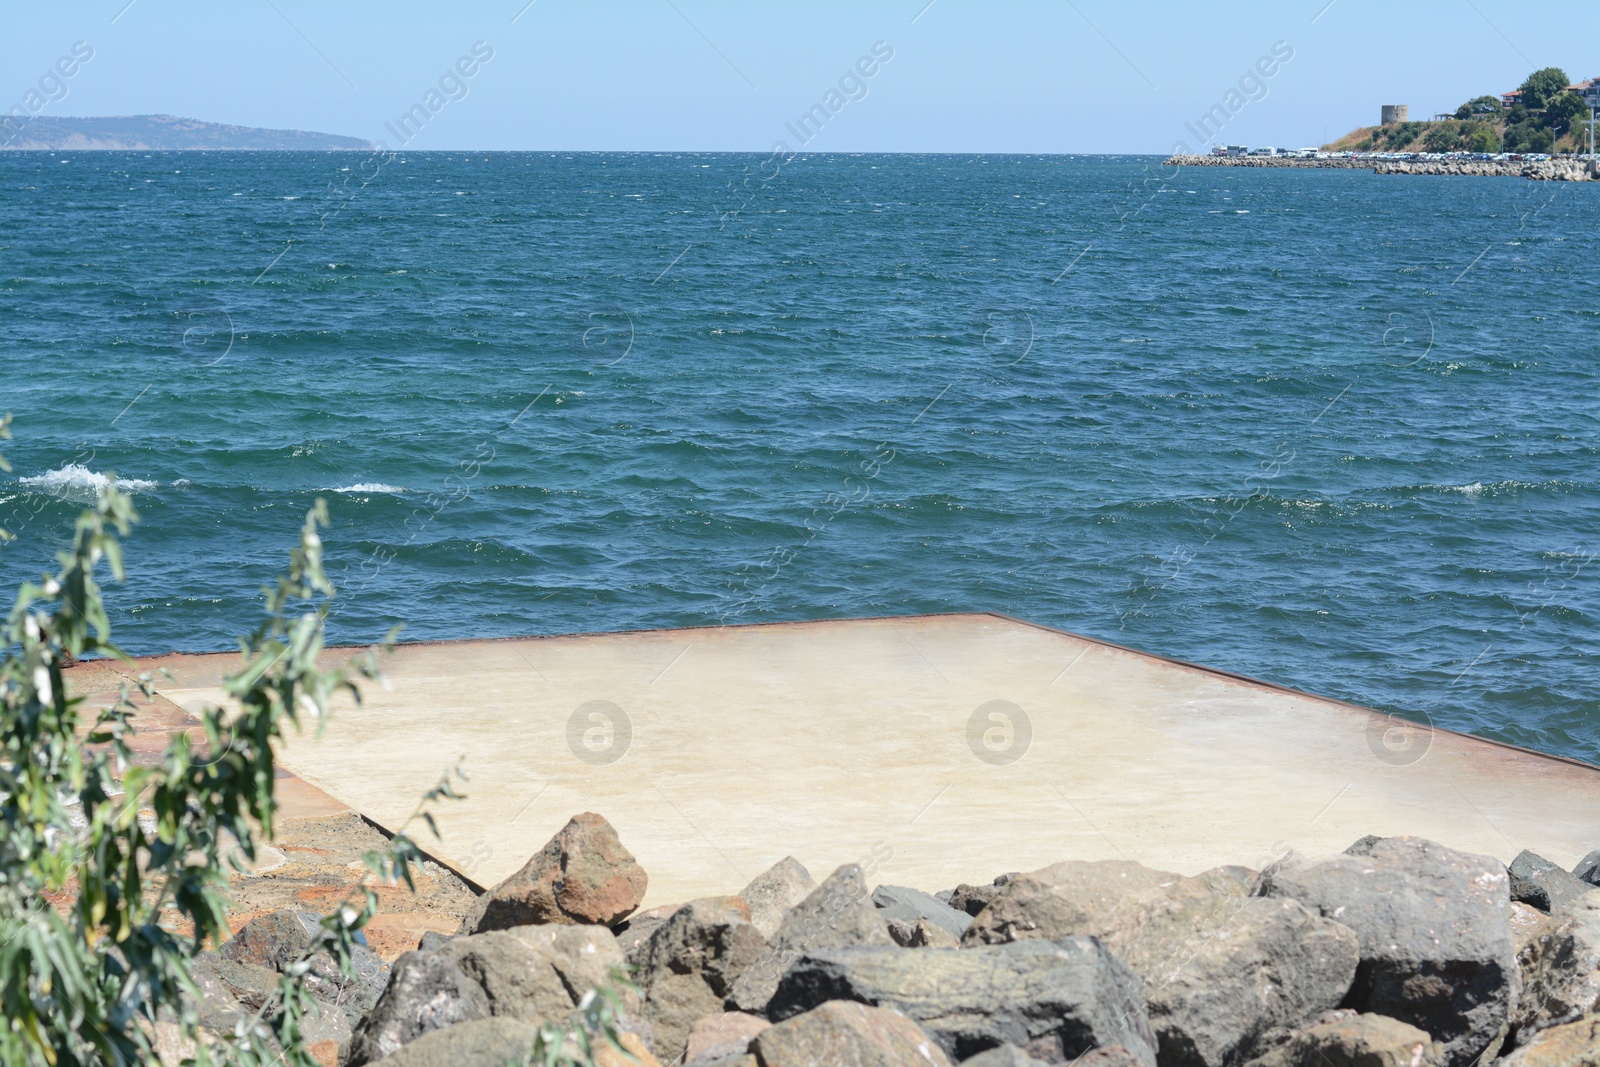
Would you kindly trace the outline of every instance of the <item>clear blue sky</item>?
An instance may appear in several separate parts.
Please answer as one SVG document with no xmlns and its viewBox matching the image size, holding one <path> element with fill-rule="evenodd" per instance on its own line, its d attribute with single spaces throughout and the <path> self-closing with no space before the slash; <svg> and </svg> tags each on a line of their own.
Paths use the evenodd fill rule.
<svg viewBox="0 0 1600 1067">
<path fill-rule="evenodd" d="M 1377 121 L 1380 103 L 1408 103 L 1414 118 L 1453 108 L 1472 95 L 1513 89 L 1534 66 L 1561 65 L 1573 78 L 1600 75 L 1600 3 L 1537 4 L 1492 0 L 1302 0 L 1230 3 L 1117 0 L 808 0 L 802 3 L 755 0 L 436 0 L 430 4 L 357 0 L 133 0 L 8 2 L 0 45 L 0 106 L 9 109 L 80 39 L 95 51 L 44 114 L 91 115 L 167 113 L 245 125 L 316 130 L 395 142 L 384 126 L 415 105 L 478 40 L 495 53 L 427 123 L 410 146 L 429 149 L 768 150 L 776 140 L 798 141 L 785 127 L 815 105 L 881 40 L 894 52 L 815 136 L 810 149 L 845 151 L 1161 152 L 1195 137 L 1187 129 L 1281 41 L 1294 53 L 1229 121 L 1222 141 L 1298 147 Z"/>
</svg>

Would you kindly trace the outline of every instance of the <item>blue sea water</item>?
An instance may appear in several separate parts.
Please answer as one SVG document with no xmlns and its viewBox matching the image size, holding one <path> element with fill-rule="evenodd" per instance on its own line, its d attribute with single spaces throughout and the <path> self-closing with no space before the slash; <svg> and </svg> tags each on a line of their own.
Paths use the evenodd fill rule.
<svg viewBox="0 0 1600 1067">
<path fill-rule="evenodd" d="M 992 609 L 1569 756 L 1600 761 L 1600 424 L 1600 186 L 1332 171 L 1170 168 L 1149 157 L 806 156 L 782 164 L 731 154 L 310 154 L 12 153 L 0 155 L 0 408 L 15 414 L 14 475 L 0 483 L 0 523 L 20 536 L 0 551 L 0 581 L 11 586 L 48 566 L 76 512 L 110 471 L 132 490 L 143 520 L 128 548 L 129 581 L 114 592 L 115 636 L 133 652 L 225 649 L 260 619 L 259 587 L 279 569 L 307 507 L 329 501 L 328 556 L 340 588 L 329 639 L 366 642 L 403 621 L 407 640 Z"/>
</svg>

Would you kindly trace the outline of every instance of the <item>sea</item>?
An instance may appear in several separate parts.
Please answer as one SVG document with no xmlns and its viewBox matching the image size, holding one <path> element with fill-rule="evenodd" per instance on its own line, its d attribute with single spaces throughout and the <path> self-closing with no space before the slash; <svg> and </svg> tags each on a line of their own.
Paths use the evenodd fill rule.
<svg viewBox="0 0 1600 1067">
<path fill-rule="evenodd" d="M 1600 759 L 1600 185 L 1307 170 L 1180 168 L 1140 156 L 8 152 L 0 155 L 0 410 L 13 413 L 12 474 L 0 476 L 0 588 L 38 577 L 67 543 L 75 516 L 114 475 L 142 516 L 126 547 L 127 581 L 110 589 L 114 640 L 132 654 L 230 649 L 253 627 L 309 507 L 326 500 L 331 643 L 463 638 L 990 610 L 1578 759 Z"/>
</svg>

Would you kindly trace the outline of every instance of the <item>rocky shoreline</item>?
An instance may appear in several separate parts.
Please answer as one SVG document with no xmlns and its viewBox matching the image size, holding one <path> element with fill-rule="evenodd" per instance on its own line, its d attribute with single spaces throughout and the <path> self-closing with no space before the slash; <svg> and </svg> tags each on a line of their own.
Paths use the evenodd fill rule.
<svg viewBox="0 0 1600 1067">
<path fill-rule="evenodd" d="M 1600 162 L 1568 158 L 1530 161 L 1462 160 L 1381 160 L 1341 157 L 1318 159 L 1254 156 L 1224 157 L 1204 155 L 1175 155 L 1166 160 L 1165 165 L 1219 167 L 1257 167 L 1339 169 L 1370 169 L 1379 174 L 1401 174 L 1521 177 L 1534 180 L 1579 181 L 1600 180 Z"/>
<path fill-rule="evenodd" d="M 452 935 L 431 934 L 391 963 L 364 949 L 354 979 L 314 963 L 306 982 L 324 1010 L 307 1028 L 319 1060 L 349 1067 L 491 1067 L 525 1062 L 541 1024 L 573 1024 L 598 988 L 615 990 L 623 1007 L 622 1053 L 596 1040 L 596 1063 L 717 1067 L 1016 1067 L 1070 1063 L 1088 1067 L 1459 1067 L 1496 1062 L 1512 1067 L 1595 1067 L 1600 1057 L 1600 850 L 1569 872 L 1526 851 L 1511 866 L 1414 837 L 1362 838 L 1340 855 L 1315 859 L 1292 854 L 1261 871 L 1226 866 L 1189 877 L 1127 861 L 1071 861 L 933 893 L 866 882 L 860 865 L 845 865 L 818 882 L 792 857 L 781 861 L 736 893 L 638 912 L 649 879 L 603 817 L 578 815 L 517 873 L 479 898 Z M 199 964 L 205 1026 L 222 1033 L 258 1007 L 282 970 L 311 946 L 316 917 L 287 910 L 258 916 Z"/>
</svg>

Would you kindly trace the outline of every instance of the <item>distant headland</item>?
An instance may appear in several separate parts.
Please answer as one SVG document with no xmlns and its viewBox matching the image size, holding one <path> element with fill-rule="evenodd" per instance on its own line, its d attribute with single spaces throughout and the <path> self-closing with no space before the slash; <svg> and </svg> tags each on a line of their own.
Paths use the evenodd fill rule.
<svg viewBox="0 0 1600 1067">
<path fill-rule="evenodd" d="M 0 119 L 0 150 L 135 150 L 158 151 L 191 150 L 237 151 L 268 150 L 326 151 L 331 150 L 366 150 L 373 147 L 369 140 L 316 132 L 268 129 L 215 123 L 167 115 L 89 117 L 11 116 Z"/>
</svg>

